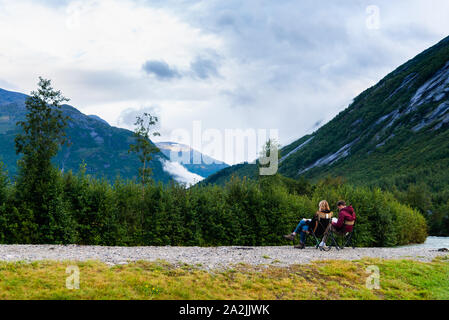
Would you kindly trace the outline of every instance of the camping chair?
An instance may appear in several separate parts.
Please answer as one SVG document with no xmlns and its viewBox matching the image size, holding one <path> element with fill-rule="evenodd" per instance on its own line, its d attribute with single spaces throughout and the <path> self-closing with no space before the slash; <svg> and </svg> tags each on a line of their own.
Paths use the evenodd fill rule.
<svg viewBox="0 0 449 320">
<path fill-rule="evenodd" d="M 306 244 L 310 238 L 314 242 L 313 246 L 317 249 L 318 249 L 320 243 L 328 227 L 332 220 L 333 213 L 331 212 L 327 214 L 321 212 L 316 214 L 312 220 L 309 225 L 309 229 L 308 234 L 306 232 L 306 242 L 305 240 Z"/>
<path fill-rule="evenodd" d="M 336 233 L 330 229 L 327 241 L 331 245 L 325 245 L 327 246 L 322 249 L 325 251 L 330 251 L 333 245 L 337 250 L 342 250 L 346 247 L 347 247 L 351 246 L 354 250 L 355 248 L 355 220 L 353 221 L 345 221 L 345 225 L 351 225 L 353 226 L 353 230 L 351 232 L 347 232 L 343 234 L 339 233 Z M 339 241 L 341 244 L 340 246 Z M 339 240 L 340 237 L 340 241 L 337 240 Z"/>
</svg>

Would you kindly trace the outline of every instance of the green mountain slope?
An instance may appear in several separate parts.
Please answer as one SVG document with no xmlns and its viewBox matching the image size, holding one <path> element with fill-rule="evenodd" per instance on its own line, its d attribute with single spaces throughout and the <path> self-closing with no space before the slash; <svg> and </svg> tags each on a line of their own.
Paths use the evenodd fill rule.
<svg viewBox="0 0 449 320">
<path fill-rule="evenodd" d="M 283 159 L 280 165 L 280 173 L 292 177 L 304 176 L 309 178 L 316 179 L 329 175 L 343 176 L 354 183 L 373 184 L 400 175 L 406 175 L 416 170 L 448 168 L 449 154 L 449 64 L 449 37 L 422 53 L 390 74 L 373 87 L 360 94 L 349 107 L 328 123 L 311 135 L 303 138 L 282 150 L 284 155 L 302 144 L 304 145 Z"/>
<path fill-rule="evenodd" d="M 411 184 L 423 184 L 425 188 L 434 193 L 445 192 L 449 186 L 449 36 L 403 65 L 388 75 L 377 84 L 360 94 L 347 109 L 338 114 L 335 118 L 312 134 L 305 136 L 282 149 L 279 170 L 281 174 L 293 178 L 305 177 L 316 181 L 329 175 L 345 177 L 350 183 L 364 185 L 380 185 L 387 188 L 393 185 L 404 189 Z M 248 164 L 230 167 L 209 177 L 204 183 L 222 183 L 228 180 L 232 175 L 254 177 L 258 174 L 253 165 Z M 449 194 L 443 193 L 438 201 L 445 204 L 449 198 Z"/>
<path fill-rule="evenodd" d="M 286 176 L 294 178 L 304 177 L 316 180 L 329 175 L 342 176 L 353 183 L 362 184 L 377 184 L 399 176 L 404 176 L 413 172 L 440 171 L 442 175 L 448 175 L 449 160 L 449 37 L 401 66 L 378 83 L 357 96 L 351 105 L 332 120 L 312 134 L 305 136 L 289 145 L 282 148 L 279 172 Z M 253 164 L 239 164 L 209 177 L 205 182 L 222 181 L 228 180 L 233 175 L 254 177 L 257 173 Z M 441 185 L 447 184 L 441 180 Z"/>
<path fill-rule="evenodd" d="M 84 160 L 86 164 L 87 173 L 99 177 L 104 177 L 112 181 L 118 176 L 131 179 L 137 176 L 140 163 L 136 155 L 128 154 L 129 145 L 133 142 L 133 135 L 131 131 L 110 126 L 103 120 L 94 116 L 86 116 L 71 106 L 63 105 L 63 113 L 71 118 L 66 132 L 71 143 L 70 147 L 63 147 L 55 159 L 55 165 L 66 171 L 71 170 L 77 171 Z M 26 95 L 0 89 L 0 160 L 4 162 L 9 173 L 13 177 L 17 172 L 17 162 L 19 158 L 15 153 L 14 139 L 18 129 L 15 123 L 25 119 L 26 112 L 25 105 Z M 162 162 L 168 158 L 160 152 L 151 164 L 153 171 L 153 178 L 157 181 L 167 182 L 172 180 L 172 176 L 164 170 Z"/>
<path fill-rule="evenodd" d="M 411 205 L 427 215 L 432 235 L 449 235 L 449 73 L 449 36 L 398 68 L 375 85 L 362 93 L 343 111 L 332 120 L 312 134 L 305 136 L 289 145 L 282 148 L 279 166 L 279 173 L 288 177 L 297 179 L 302 177 L 315 181 L 328 177 L 344 177 L 350 184 L 359 185 L 378 186 L 391 191 L 402 201 Z M 222 184 L 233 176 L 256 178 L 258 174 L 256 164 L 242 164 L 225 169 L 207 178 L 203 184 L 213 183 Z"/>
</svg>

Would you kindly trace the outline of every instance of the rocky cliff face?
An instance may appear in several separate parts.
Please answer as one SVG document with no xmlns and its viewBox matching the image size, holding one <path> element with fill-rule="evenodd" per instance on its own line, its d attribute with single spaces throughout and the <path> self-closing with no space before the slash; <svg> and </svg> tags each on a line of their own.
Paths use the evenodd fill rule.
<svg viewBox="0 0 449 320">
<path fill-rule="evenodd" d="M 344 176 L 358 180 L 368 177 L 373 178 L 406 171 L 411 168 L 431 165 L 435 159 L 448 158 L 449 142 L 441 143 L 441 138 L 447 135 L 449 124 L 449 39 L 447 38 L 400 67 L 371 88 L 359 95 L 350 106 L 330 122 L 306 138 L 302 138 L 283 150 L 288 156 L 282 160 L 280 172 L 293 177 L 304 175 L 311 177 L 321 177 L 327 174 Z"/>
</svg>

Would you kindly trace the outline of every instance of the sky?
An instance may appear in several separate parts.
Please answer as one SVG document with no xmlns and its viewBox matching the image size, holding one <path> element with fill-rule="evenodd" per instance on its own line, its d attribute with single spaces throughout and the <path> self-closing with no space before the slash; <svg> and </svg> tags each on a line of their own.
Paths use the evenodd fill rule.
<svg viewBox="0 0 449 320">
<path fill-rule="evenodd" d="M 114 126 L 132 129 L 137 115 L 148 112 L 159 117 L 161 136 L 155 141 L 173 141 L 189 144 L 203 152 L 231 164 L 254 158 L 271 131 L 282 147 L 314 131 L 348 106 L 352 99 L 400 65 L 447 36 L 449 28 L 449 0 L 348 1 L 344 0 L 301 1 L 167 0 L 148 1 L 136 0 L 0 0 L 0 88 L 27 93 L 35 89 L 39 76 L 51 79 L 54 86 L 70 99 L 70 104 L 86 114 L 96 114 Z M 238 150 L 238 143 L 231 144 L 229 131 L 242 135 L 256 133 L 257 143 L 255 147 L 246 146 L 244 151 Z"/>
</svg>

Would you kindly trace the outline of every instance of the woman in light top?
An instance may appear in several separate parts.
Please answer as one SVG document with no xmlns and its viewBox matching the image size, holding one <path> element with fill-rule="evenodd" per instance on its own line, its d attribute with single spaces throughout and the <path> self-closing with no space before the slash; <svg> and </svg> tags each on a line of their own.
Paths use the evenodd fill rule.
<svg viewBox="0 0 449 320">
<path fill-rule="evenodd" d="M 328 219 L 331 219 L 333 214 L 330 210 L 329 204 L 326 200 L 322 200 L 319 204 L 319 208 L 312 219 L 302 219 L 298 224 L 293 233 L 288 235 L 284 235 L 285 238 L 293 241 L 298 233 L 300 234 L 300 244 L 294 247 L 300 249 L 305 249 L 306 235 L 312 231 L 315 233 L 317 232 L 317 228 L 322 225 L 319 223 L 321 219 L 325 219 L 327 221 L 331 221 Z"/>
</svg>

